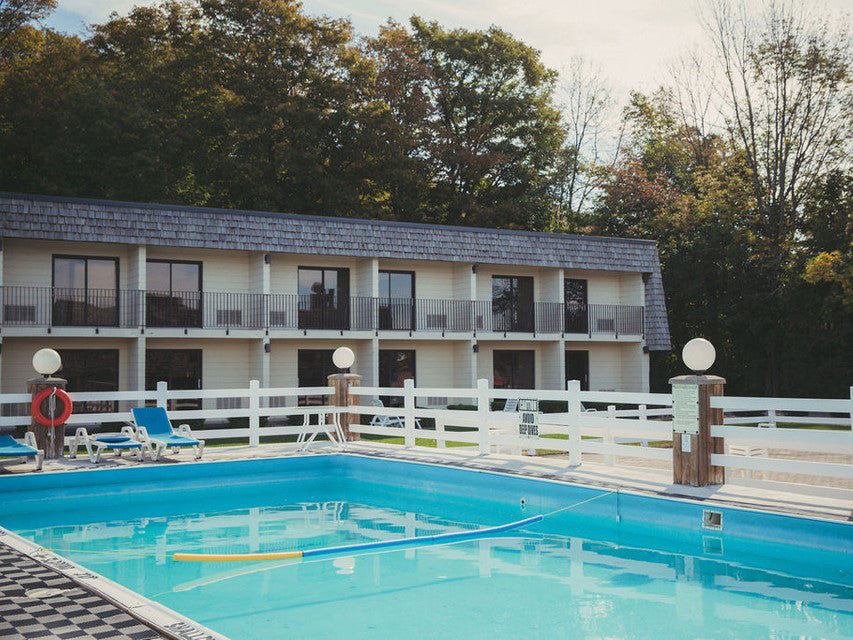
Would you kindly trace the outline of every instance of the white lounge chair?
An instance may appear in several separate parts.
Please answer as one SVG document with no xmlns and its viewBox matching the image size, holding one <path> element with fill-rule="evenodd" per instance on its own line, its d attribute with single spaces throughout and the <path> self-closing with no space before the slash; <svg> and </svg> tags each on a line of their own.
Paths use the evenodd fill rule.
<svg viewBox="0 0 853 640">
<path fill-rule="evenodd" d="M 404 428 L 405 426 L 405 418 L 402 416 L 374 415 L 369 425 L 373 426 Z M 384 403 L 377 397 L 371 398 L 369 406 L 385 408 Z M 422 426 L 418 418 L 415 418 L 415 429 L 422 429 Z"/>
</svg>

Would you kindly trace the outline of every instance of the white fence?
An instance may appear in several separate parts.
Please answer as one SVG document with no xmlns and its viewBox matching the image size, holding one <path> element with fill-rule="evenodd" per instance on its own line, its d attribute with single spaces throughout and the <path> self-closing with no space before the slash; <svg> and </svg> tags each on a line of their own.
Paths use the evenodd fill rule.
<svg viewBox="0 0 853 640">
<path fill-rule="evenodd" d="M 361 397 L 403 396 L 402 408 L 383 407 L 362 402 L 350 409 L 356 413 L 386 417 L 372 420 L 370 424 L 350 425 L 350 431 L 375 436 L 402 436 L 404 447 L 416 446 L 417 438 L 434 439 L 438 447 L 446 447 L 448 442 L 475 445 L 483 455 L 502 448 L 513 452 L 545 450 L 567 453 L 569 466 L 581 464 L 583 453 L 601 454 L 605 464 L 614 464 L 619 456 L 645 459 L 671 463 L 672 453 L 665 448 L 638 446 L 651 441 L 672 441 L 672 422 L 661 418 L 671 414 L 671 394 L 580 391 L 578 381 L 569 382 L 567 391 L 490 389 L 486 380 L 480 380 L 476 389 L 417 388 L 407 379 L 403 388 L 357 387 L 351 389 L 351 394 Z M 492 400 L 523 400 L 566 402 L 566 411 L 539 414 L 538 436 L 521 435 L 519 431 L 519 414 L 515 412 L 493 411 L 491 407 Z M 431 409 L 417 406 L 418 399 L 437 396 L 471 399 L 476 410 Z M 421 419 L 434 419 L 435 430 L 418 429 Z M 585 405 L 590 403 L 603 403 L 609 406 L 603 411 L 589 411 Z M 617 409 L 616 405 L 636 405 L 636 409 Z M 467 428 L 467 431 L 449 431 L 447 427 Z"/>
<path fill-rule="evenodd" d="M 229 439 L 246 439 L 251 446 L 258 446 L 261 437 L 324 434 L 326 430 L 319 424 L 327 416 L 338 413 L 337 407 L 326 405 L 268 407 L 262 399 L 271 397 L 294 398 L 301 396 L 328 396 L 334 392 L 333 387 L 260 388 L 258 381 L 252 380 L 248 388 L 181 390 L 170 390 L 165 382 L 159 382 L 155 391 L 83 392 L 69 393 L 73 402 L 128 402 L 135 406 L 144 406 L 147 402 L 166 408 L 171 400 L 195 400 L 231 398 L 247 399 L 247 407 L 212 409 L 170 409 L 169 416 L 173 421 L 196 420 L 226 420 L 236 418 L 247 418 L 247 427 L 210 429 L 195 429 L 192 434 L 206 440 Z M 127 422 L 130 418 L 129 411 L 109 413 L 74 413 L 68 418 L 67 425 L 101 425 Z M 261 426 L 262 418 L 288 417 L 302 416 L 302 425 L 291 425 Z M 29 393 L 0 394 L 0 405 L 28 403 L 32 400 Z M 30 416 L 0 417 L 0 428 L 30 425 Z M 310 416 L 319 416 L 315 421 Z"/>
<path fill-rule="evenodd" d="M 711 398 L 711 406 L 725 411 L 724 424 L 711 426 L 711 436 L 725 438 L 726 454 L 711 454 L 711 464 L 726 467 L 726 481 L 776 488 L 790 488 L 792 483 L 809 483 L 812 478 L 830 479 L 818 483 L 823 487 L 845 490 L 853 489 L 853 386 L 848 399 L 759 398 L 724 396 Z M 814 425 L 826 428 L 808 428 Z M 748 416 L 743 413 L 758 414 Z"/>
<path fill-rule="evenodd" d="M 486 380 L 480 380 L 474 389 L 415 387 L 412 380 L 406 380 L 403 388 L 353 387 L 350 392 L 358 401 L 347 412 L 367 417 L 364 424 L 350 424 L 350 432 L 373 436 L 402 438 L 402 447 L 470 445 L 483 455 L 499 452 L 538 454 L 546 451 L 565 454 L 567 467 L 590 463 L 670 470 L 672 459 L 672 394 L 581 391 L 577 381 L 569 382 L 565 391 L 490 389 Z M 725 439 L 726 451 L 711 455 L 712 464 L 726 468 L 726 481 L 812 491 L 817 484 L 832 492 L 853 490 L 853 387 L 848 399 L 749 398 L 725 396 L 711 398 L 711 407 L 724 410 L 723 424 L 712 425 L 711 436 Z M 169 410 L 172 420 L 223 420 L 246 417 L 245 425 L 195 430 L 200 437 L 210 440 L 237 439 L 256 447 L 263 437 L 321 434 L 325 432 L 320 423 L 341 410 L 333 406 L 265 406 L 294 403 L 299 396 L 330 396 L 333 387 L 297 388 L 262 388 L 253 380 L 246 389 L 169 390 L 163 382 L 153 391 L 93 392 L 70 393 L 74 401 L 119 402 L 133 407 L 153 403 L 167 408 L 169 401 L 237 399 L 238 408 L 224 408 L 229 402 L 218 402 L 223 408 Z M 494 401 L 523 399 L 566 403 L 563 411 L 538 414 L 538 436 L 521 435 L 519 428 L 519 413 L 492 409 Z M 128 412 L 75 414 L 67 421 L 70 426 L 126 422 Z M 474 410 L 455 410 L 423 406 L 439 396 L 467 400 Z M 31 402 L 29 394 L 0 394 L 0 406 Z M 30 416 L 0 417 L 0 429 L 28 425 Z M 301 415 L 301 424 L 265 424 L 263 418 L 283 418 Z M 403 397 L 403 407 L 385 407 L 376 401 L 379 397 Z"/>
</svg>

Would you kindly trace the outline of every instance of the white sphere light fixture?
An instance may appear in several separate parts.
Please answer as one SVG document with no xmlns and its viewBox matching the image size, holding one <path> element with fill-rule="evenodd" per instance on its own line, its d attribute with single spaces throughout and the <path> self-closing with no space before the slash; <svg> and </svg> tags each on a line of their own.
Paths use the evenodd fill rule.
<svg viewBox="0 0 853 640">
<path fill-rule="evenodd" d="M 338 347 L 333 353 L 332 359 L 335 366 L 340 369 L 348 369 L 353 365 L 355 358 L 354 352 L 349 347 Z"/>
<path fill-rule="evenodd" d="M 709 369 L 715 361 L 716 357 L 716 351 L 713 345 L 707 340 L 703 338 L 694 338 L 686 343 L 682 350 L 682 359 L 687 367 L 696 373 L 700 375 Z"/>
<path fill-rule="evenodd" d="M 34 369 L 40 374 L 47 377 L 60 370 L 62 363 L 59 353 L 53 349 L 45 348 L 37 351 L 34 355 L 32 361 Z"/>
</svg>

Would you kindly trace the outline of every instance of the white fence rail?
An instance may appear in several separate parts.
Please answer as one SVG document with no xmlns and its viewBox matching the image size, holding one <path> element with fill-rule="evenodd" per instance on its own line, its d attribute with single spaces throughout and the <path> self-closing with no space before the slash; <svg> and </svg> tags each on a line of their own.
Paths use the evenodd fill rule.
<svg viewBox="0 0 853 640">
<path fill-rule="evenodd" d="M 853 489 L 853 386 L 848 399 L 757 398 L 729 396 L 711 397 L 711 407 L 724 410 L 724 424 L 711 426 L 711 436 L 725 438 L 726 453 L 710 455 L 712 464 L 726 468 L 726 481 L 760 486 L 789 488 L 794 484 L 802 484 L 813 478 L 822 478 L 819 484 L 829 493 Z M 758 415 L 742 416 L 743 411 Z M 825 428 L 815 428 L 818 424 Z"/>
<path fill-rule="evenodd" d="M 453 442 L 476 446 L 483 455 L 498 450 L 508 450 L 513 453 L 545 451 L 567 452 L 570 466 L 581 464 L 584 453 L 599 454 L 605 464 L 616 464 L 618 456 L 670 462 L 673 454 L 668 449 L 648 446 L 649 442 L 662 440 L 666 448 L 672 436 L 672 422 L 661 418 L 671 415 L 672 394 L 601 392 L 581 391 L 577 382 L 570 382 L 566 391 L 544 390 L 490 389 L 486 380 L 480 380 L 476 389 L 438 388 L 417 388 L 408 379 L 403 388 L 355 387 L 350 391 L 362 401 L 349 409 L 354 413 L 371 416 L 369 424 L 350 425 L 350 431 L 371 436 L 402 437 L 404 447 L 416 447 L 418 437 L 433 440 L 440 449 Z M 538 414 L 538 436 L 522 435 L 519 429 L 519 413 L 492 409 L 494 400 L 526 400 L 565 402 L 565 411 Z M 418 399 L 437 396 L 472 399 L 473 410 L 435 409 L 417 406 Z M 396 408 L 380 406 L 376 400 L 382 396 L 403 397 L 403 406 Z M 607 411 L 589 411 L 586 405 L 592 403 L 608 403 Z M 425 428 L 425 420 L 434 420 L 435 428 Z M 629 409 L 617 409 L 616 405 L 639 405 Z"/>
<path fill-rule="evenodd" d="M 244 439 L 252 446 L 258 446 L 261 437 L 323 434 L 327 431 L 318 423 L 338 413 L 338 407 L 327 405 L 267 407 L 262 400 L 270 397 L 293 398 L 295 404 L 298 396 L 331 395 L 335 390 L 331 387 L 262 388 L 257 381 L 252 380 L 247 388 L 180 390 L 170 390 L 165 382 L 159 382 L 155 391 L 69 392 L 72 401 L 127 402 L 140 407 L 147 403 L 166 408 L 171 400 L 183 400 L 231 398 L 247 399 L 246 407 L 211 409 L 169 408 L 169 417 L 173 422 L 202 420 L 225 421 L 241 418 L 247 419 L 245 426 L 210 429 L 199 428 L 193 430 L 194 435 L 206 440 L 229 439 Z M 110 413 L 73 413 L 65 424 L 71 425 L 104 426 L 130 421 L 130 410 Z M 31 424 L 29 415 L 0 417 L 0 428 L 25 426 Z M 31 395 L 24 393 L 0 394 L 0 405 L 30 403 Z M 262 425 L 262 418 L 281 418 L 302 415 L 301 425 Z"/>
<path fill-rule="evenodd" d="M 568 467 L 588 463 L 669 469 L 672 461 L 672 395 L 666 394 L 581 391 L 578 381 L 569 381 L 566 391 L 492 389 L 484 379 L 474 388 L 417 388 L 410 379 L 400 388 L 378 387 L 352 387 L 350 391 L 356 403 L 345 412 L 362 416 L 361 424 L 350 424 L 350 431 L 370 437 L 401 438 L 403 446 L 473 446 L 483 456 L 494 452 L 531 453 L 556 452 L 566 454 Z M 834 490 L 853 491 L 853 387 L 848 399 L 753 398 L 730 396 L 712 397 L 711 406 L 724 412 L 723 424 L 711 425 L 711 436 L 725 439 L 725 452 L 712 454 L 711 464 L 725 467 L 727 482 L 765 483 L 793 488 L 805 484 L 819 484 Z M 321 434 L 325 431 L 319 423 L 343 410 L 332 405 L 296 406 L 298 396 L 331 396 L 333 387 L 260 388 L 256 380 L 246 388 L 190 390 L 169 390 L 164 382 L 151 391 L 81 392 L 69 394 L 75 402 L 120 402 L 132 407 L 150 404 L 167 407 L 175 400 L 236 398 L 239 406 L 232 408 L 171 408 L 169 417 L 176 421 L 194 420 L 223 421 L 245 418 L 242 424 L 220 428 L 195 428 L 196 434 L 205 439 L 241 439 L 256 447 L 263 437 Z M 557 411 L 538 414 L 538 435 L 521 434 L 518 411 L 503 411 L 503 402 L 527 399 L 564 404 L 547 408 Z M 93 425 L 126 422 L 129 411 L 105 413 L 74 413 L 68 425 Z M 422 406 L 437 397 L 465 400 L 473 407 L 466 411 Z M 29 415 L 0 417 L 0 429 L 29 425 Z M 30 403 L 29 393 L 0 394 L 0 405 Z M 385 407 L 379 400 L 383 397 L 402 397 L 402 407 Z M 278 418 L 301 417 L 296 424 L 283 424 Z M 291 406 L 268 406 L 271 398 Z"/>
</svg>

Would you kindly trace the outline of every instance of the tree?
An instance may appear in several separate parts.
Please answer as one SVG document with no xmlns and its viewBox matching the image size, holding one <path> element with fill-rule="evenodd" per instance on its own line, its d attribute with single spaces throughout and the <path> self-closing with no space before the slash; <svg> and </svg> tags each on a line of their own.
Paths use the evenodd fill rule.
<svg viewBox="0 0 853 640">
<path fill-rule="evenodd" d="M 24 25 L 45 18 L 56 6 L 56 0 L 0 0 L 0 49 L 11 35 Z"/>
<path fill-rule="evenodd" d="M 565 78 L 562 88 L 564 102 L 562 106 L 565 141 L 559 152 L 555 166 L 553 194 L 553 230 L 576 231 L 583 227 L 585 214 L 589 213 L 600 190 L 607 169 L 616 161 L 621 143 L 621 132 L 612 140 L 606 140 L 609 114 L 612 107 L 611 94 L 599 70 L 580 57 L 572 60 L 563 74 Z M 609 143 L 613 148 L 612 157 L 604 163 L 605 148 Z"/>
<path fill-rule="evenodd" d="M 387 192 L 384 215 L 396 220 L 416 221 L 430 218 L 429 194 L 433 183 L 433 163 L 426 151 L 429 143 L 430 123 L 437 113 L 428 91 L 432 76 L 421 49 L 404 26 L 391 20 L 380 28 L 377 37 L 365 39 L 364 52 L 372 61 L 376 70 L 375 85 L 376 98 L 386 107 L 374 122 L 374 133 L 381 148 L 378 154 L 377 181 Z"/>
<path fill-rule="evenodd" d="M 541 229 L 547 224 L 548 204 L 548 172 L 562 139 L 558 112 L 553 102 L 553 92 L 556 74 L 541 63 L 538 52 L 500 29 L 492 27 L 485 31 L 446 30 L 437 24 L 413 17 L 411 21 L 413 39 L 428 70 L 427 93 L 434 107 L 428 118 L 425 152 L 432 162 L 434 183 L 430 192 L 431 221 L 454 224 Z"/>
<path fill-rule="evenodd" d="M 705 25 L 714 45 L 719 74 L 717 107 L 729 136 L 743 151 L 751 176 L 750 183 L 755 206 L 752 212 L 755 237 L 755 289 L 761 293 L 750 302 L 756 310 L 757 338 L 764 343 L 765 391 L 773 395 L 779 393 L 781 370 L 779 355 L 784 348 L 778 320 L 785 312 L 785 289 L 794 265 L 795 248 L 803 225 L 803 204 L 821 181 L 848 160 L 853 130 L 853 49 L 846 21 L 809 11 L 807 5 L 782 0 L 765 2 L 760 12 L 754 12 L 743 2 L 716 0 Z"/>
</svg>

